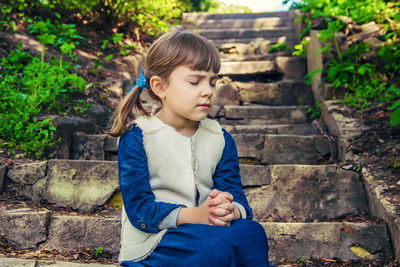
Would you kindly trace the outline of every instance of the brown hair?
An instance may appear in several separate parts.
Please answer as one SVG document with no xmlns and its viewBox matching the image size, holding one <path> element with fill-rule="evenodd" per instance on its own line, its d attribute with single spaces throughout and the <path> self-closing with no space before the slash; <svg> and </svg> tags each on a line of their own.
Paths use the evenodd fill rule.
<svg viewBox="0 0 400 267">
<path fill-rule="evenodd" d="M 186 66 L 191 69 L 196 70 L 207 71 L 212 70 L 217 74 L 220 70 L 221 63 L 217 50 L 213 44 L 205 38 L 197 34 L 186 31 L 173 31 L 163 35 L 152 44 L 146 59 L 144 75 L 149 81 L 152 76 L 159 76 L 168 84 L 169 78 L 174 69 L 180 66 Z M 131 119 L 134 108 L 144 115 L 150 115 L 151 112 L 145 109 L 142 105 L 139 97 L 140 91 L 139 86 L 135 86 L 129 94 L 127 94 L 118 106 L 111 119 L 113 123 L 110 131 L 105 131 L 106 134 L 117 137 L 122 135 L 127 128 L 126 127 L 129 119 Z M 150 86 L 147 90 L 151 97 L 158 101 L 161 101 L 153 92 Z"/>
</svg>

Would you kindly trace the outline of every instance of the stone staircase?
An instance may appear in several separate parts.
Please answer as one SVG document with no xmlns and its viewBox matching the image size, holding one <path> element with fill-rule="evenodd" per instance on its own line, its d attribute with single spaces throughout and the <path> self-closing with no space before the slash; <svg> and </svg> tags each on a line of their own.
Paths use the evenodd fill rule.
<svg viewBox="0 0 400 267">
<path fill-rule="evenodd" d="M 269 238 L 271 263 L 277 264 L 299 257 L 306 259 L 323 258 L 355 261 L 379 259 L 383 262 L 392 258 L 392 250 L 386 225 L 370 216 L 362 182 L 357 173 L 343 169 L 337 163 L 337 146 L 318 123 L 307 116 L 306 111 L 313 103 L 312 90 L 302 81 L 307 69 L 305 59 L 291 57 L 289 52 L 269 53 L 269 47 L 279 42 L 285 42 L 291 48 L 295 39 L 294 34 L 293 15 L 289 12 L 226 15 L 185 14 L 183 27 L 199 33 L 212 40 L 221 52 L 222 63 L 221 76 L 226 76 L 223 85 L 219 86 L 218 102 L 212 114 L 235 138 L 238 149 L 241 173 L 245 192 L 254 211 L 254 219 L 262 224 Z M 117 166 L 117 139 L 102 135 L 73 134 L 70 159 L 45 161 L 40 163 L 22 164 L 8 171 L 5 187 L 9 184 L 23 184 L 20 193 L 37 202 L 54 204 L 65 209 L 53 210 L 22 205 L 19 209 L 0 202 L 0 230 L 15 249 L 36 249 L 43 248 L 64 251 L 86 248 L 96 249 L 101 246 L 116 259 L 119 249 L 120 220 Z M 225 97 L 224 92 L 228 92 L 234 98 L 221 100 Z M 364 251 L 363 255 L 356 251 Z"/>
</svg>

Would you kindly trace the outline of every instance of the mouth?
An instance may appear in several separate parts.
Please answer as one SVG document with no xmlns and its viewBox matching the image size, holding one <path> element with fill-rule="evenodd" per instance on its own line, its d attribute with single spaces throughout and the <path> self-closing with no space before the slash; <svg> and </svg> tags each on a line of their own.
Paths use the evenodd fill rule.
<svg viewBox="0 0 400 267">
<path fill-rule="evenodd" d="M 198 107 L 206 109 L 209 109 L 210 108 L 210 104 L 208 103 L 201 103 L 203 104 L 199 104 Z"/>
</svg>

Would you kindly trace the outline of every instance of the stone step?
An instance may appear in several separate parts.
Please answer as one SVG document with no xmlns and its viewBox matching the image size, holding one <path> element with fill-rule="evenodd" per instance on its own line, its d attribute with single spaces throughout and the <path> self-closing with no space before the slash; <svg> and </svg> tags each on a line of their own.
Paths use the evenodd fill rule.
<svg viewBox="0 0 400 267">
<path fill-rule="evenodd" d="M 294 165 L 284 164 L 282 165 L 273 165 L 269 166 L 268 177 L 263 179 L 270 184 L 254 187 L 249 187 L 245 188 L 245 193 L 254 213 L 254 219 L 258 221 L 269 222 L 301 222 L 333 220 L 337 220 L 344 217 L 349 214 L 357 214 L 361 212 L 368 212 L 368 206 L 362 181 L 357 173 L 350 171 L 344 170 L 335 165 Z"/>
<path fill-rule="evenodd" d="M 307 107 L 295 106 L 275 106 L 255 105 L 233 106 L 226 105 L 220 113 L 223 113 L 223 118 L 219 119 L 220 123 L 224 125 L 251 125 L 294 124 L 299 124 L 307 122 L 307 117 L 305 112 L 307 109 Z"/>
<path fill-rule="evenodd" d="M 314 105 L 314 100 L 311 88 L 304 82 L 300 80 L 285 80 L 283 81 L 266 83 L 252 82 L 229 82 L 238 91 L 241 103 L 250 103 L 274 106 Z"/>
<path fill-rule="evenodd" d="M 336 145 L 330 143 L 326 137 L 321 135 L 311 135 L 307 136 L 295 135 L 280 135 L 268 134 L 264 135 L 260 134 L 232 134 L 237 146 L 239 158 L 249 158 L 254 159 L 263 164 L 320 164 L 329 161 L 333 161 L 337 156 Z"/>
<path fill-rule="evenodd" d="M 197 19 L 190 21 L 185 21 L 183 25 L 185 28 L 192 29 L 231 29 L 235 28 L 239 29 L 248 28 L 258 29 L 276 27 L 289 26 L 290 21 L 288 19 L 279 17 L 269 17 L 267 18 L 258 18 L 236 19 Z"/>
<path fill-rule="evenodd" d="M 221 68 L 219 74 L 220 76 L 227 75 L 237 75 L 260 74 L 273 74 L 280 73 L 284 74 L 283 80 L 303 80 L 305 74 L 305 70 L 306 62 L 304 58 L 281 56 L 277 56 L 279 57 L 269 58 L 265 60 L 241 61 L 225 61 L 221 62 Z"/>
<path fill-rule="evenodd" d="M 372 258 L 383 259 L 390 259 L 392 255 L 390 248 L 388 232 L 385 225 L 368 222 L 325 222 L 303 223 L 261 222 L 268 236 L 270 249 L 269 255 L 271 264 L 285 259 L 300 256 L 306 259 L 321 257 L 354 260 L 361 260 L 361 258 L 351 252 L 351 247 L 357 244 L 372 254 Z M 55 249 L 62 252 L 83 248 L 96 249 L 101 244 L 103 251 L 109 253 L 115 257 L 119 254 L 120 232 L 120 216 L 110 217 L 100 217 L 76 215 L 51 215 L 51 219 L 46 223 L 34 223 L 42 218 L 44 211 L 27 210 L 23 211 L 7 210 L 1 213 L 2 224 L 0 225 L 1 231 L 12 246 L 21 249 L 25 246 L 25 238 L 37 245 L 33 248 L 45 247 L 50 250 Z M 34 238 L 37 236 L 41 236 L 43 232 L 49 234 L 44 238 Z"/>
<path fill-rule="evenodd" d="M 257 134 L 261 135 L 270 134 L 279 134 L 302 135 L 319 135 L 321 134 L 319 130 L 315 124 L 279 124 L 277 125 L 222 125 L 222 127 L 232 134 Z"/>
<path fill-rule="evenodd" d="M 289 36 L 283 36 L 279 37 L 274 37 L 266 38 L 262 37 L 254 38 L 236 38 L 216 39 L 210 40 L 218 49 L 222 49 L 227 47 L 228 46 L 232 46 L 244 44 L 251 44 L 256 47 L 262 45 L 272 45 L 278 43 L 286 43 L 291 48 L 294 44 L 294 38 Z"/>
<path fill-rule="evenodd" d="M 116 264 L 84 263 L 79 263 L 64 261 L 59 261 L 61 260 L 55 261 L 37 260 L 17 258 L 0 258 L 0 266 L 3 267 L 112 267 L 119 266 L 119 264 L 115 263 Z"/>
<path fill-rule="evenodd" d="M 320 258 L 358 261 L 365 260 L 352 252 L 352 248 L 357 247 L 361 247 L 367 251 L 371 255 L 366 257 L 371 260 L 377 259 L 386 260 L 390 260 L 392 256 L 390 241 L 390 237 L 384 224 L 378 224 L 359 222 L 316 222 L 314 223 L 262 223 L 268 237 L 270 250 L 269 251 L 270 262 L 273 264 L 290 258 L 295 259 L 298 257 L 305 259 L 315 258 L 314 259 Z M 297 266 L 307 266 L 305 265 L 294 265 Z M 330 265 L 334 267 L 340 265 Z M 354 266 L 362 266 L 358 264 Z"/>
<path fill-rule="evenodd" d="M 293 31 L 291 27 L 274 27 L 270 28 L 262 29 L 244 28 L 238 29 L 233 28 L 223 29 L 197 29 L 193 31 L 211 40 L 216 39 L 242 38 L 264 38 L 266 39 L 274 37 L 291 36 L 293 35 Z"/>
<path fill-rule="evenodd" d="M 265 220 L 271 218 L 269 214 L 278 212 L 277 219 L 295 220 L 303 220 L 313 218 L 320 219 L 324 214 L 331 219 L 340 215 L 326 215 L 337 212 L 339 208 L 331 208 L 335 202 L 347 208 L 349 213 L 354 212 L 359 208 L 365 210 L 365 201 L 361 184 L 356 173 L 342 170 L 336 166 L 332 165 L 262 165 L 240 164 L 240 171 L 243 186 L 247 188 L 246 192 L 255 212 L 256 219 Z M 54 204 L 60 207 L 68 207 L 83 213 L 93 212 L 108 203 L 119 191 L 117 168 L 117 162 L 113 161 L 67 160 L 50 160 L 38 163 L 20 164 L 8 172 L 8 179 L 23 185 L 21 193 L 39 203 L 45 202 Z M 105 175 L 100 175 L 93 177 L 95 169 L 103 169 Z M 303 203 L 301 195 L 314 197 L 308 201 Z M 46 212 L 41 215 L 45 224 L 48 216 Z M 296 215 L 289 218 L 284 217 L 283 212 Z M 344 192 L 340 185 L 348 185 Z M 362 204 L 348 202 L 347 198 Z M 304 205 L 304 209 L 297 210 L 299 205 Z M 298 197 L 302 202 L 293 200 Z M 337 185 L 339 189 L 331 189 Z"/>
<path fill-rule="evenodd" d="M 228 14 L 218 14 L 200 13 L 195 12 L 191 13 L 184 13 L 183 16 L 183 21 L 188 21 L 207 20 L 212 19 L 216 20 L 227 19 L 247 19 L 268 18 L 272 18 L 276 17 L 284 19 L 287 19 L 289 16 L 289 12 L 270 12 L 250 13 Z"/>
</svg>

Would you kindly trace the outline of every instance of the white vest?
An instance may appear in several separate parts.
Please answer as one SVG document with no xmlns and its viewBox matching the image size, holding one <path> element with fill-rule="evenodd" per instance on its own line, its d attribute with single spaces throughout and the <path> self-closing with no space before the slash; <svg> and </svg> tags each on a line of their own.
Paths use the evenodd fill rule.
<svg viewBox="0 0 400 267">
<path fill-rule="evenodd" d="M 196 207 L 196 187 L 199 192 L 199 204 L 203 203 L 207 198 L 213 187 L 212 177 L 221 158 L 225 143 L 221 127 L 218 122 L 207 118 L 200 122 L 198 130 L 191 138 L 181 134 L 172 127 L 164 123 L 154 116 L 141 116 L 134 121 L 142 131 L 144 147 L 148 161 L 149 181 L 156 200 L 171 203 L 182 204 L 188 207 Z M 137 229 L 130 223 L 123 206 L 122 213 L 121 246 L 119 261 L 138 261 L 147 257 L 156 247 L 167 230 L 165 229 L 157 233 L 147 233 Z"/>
</svg>

